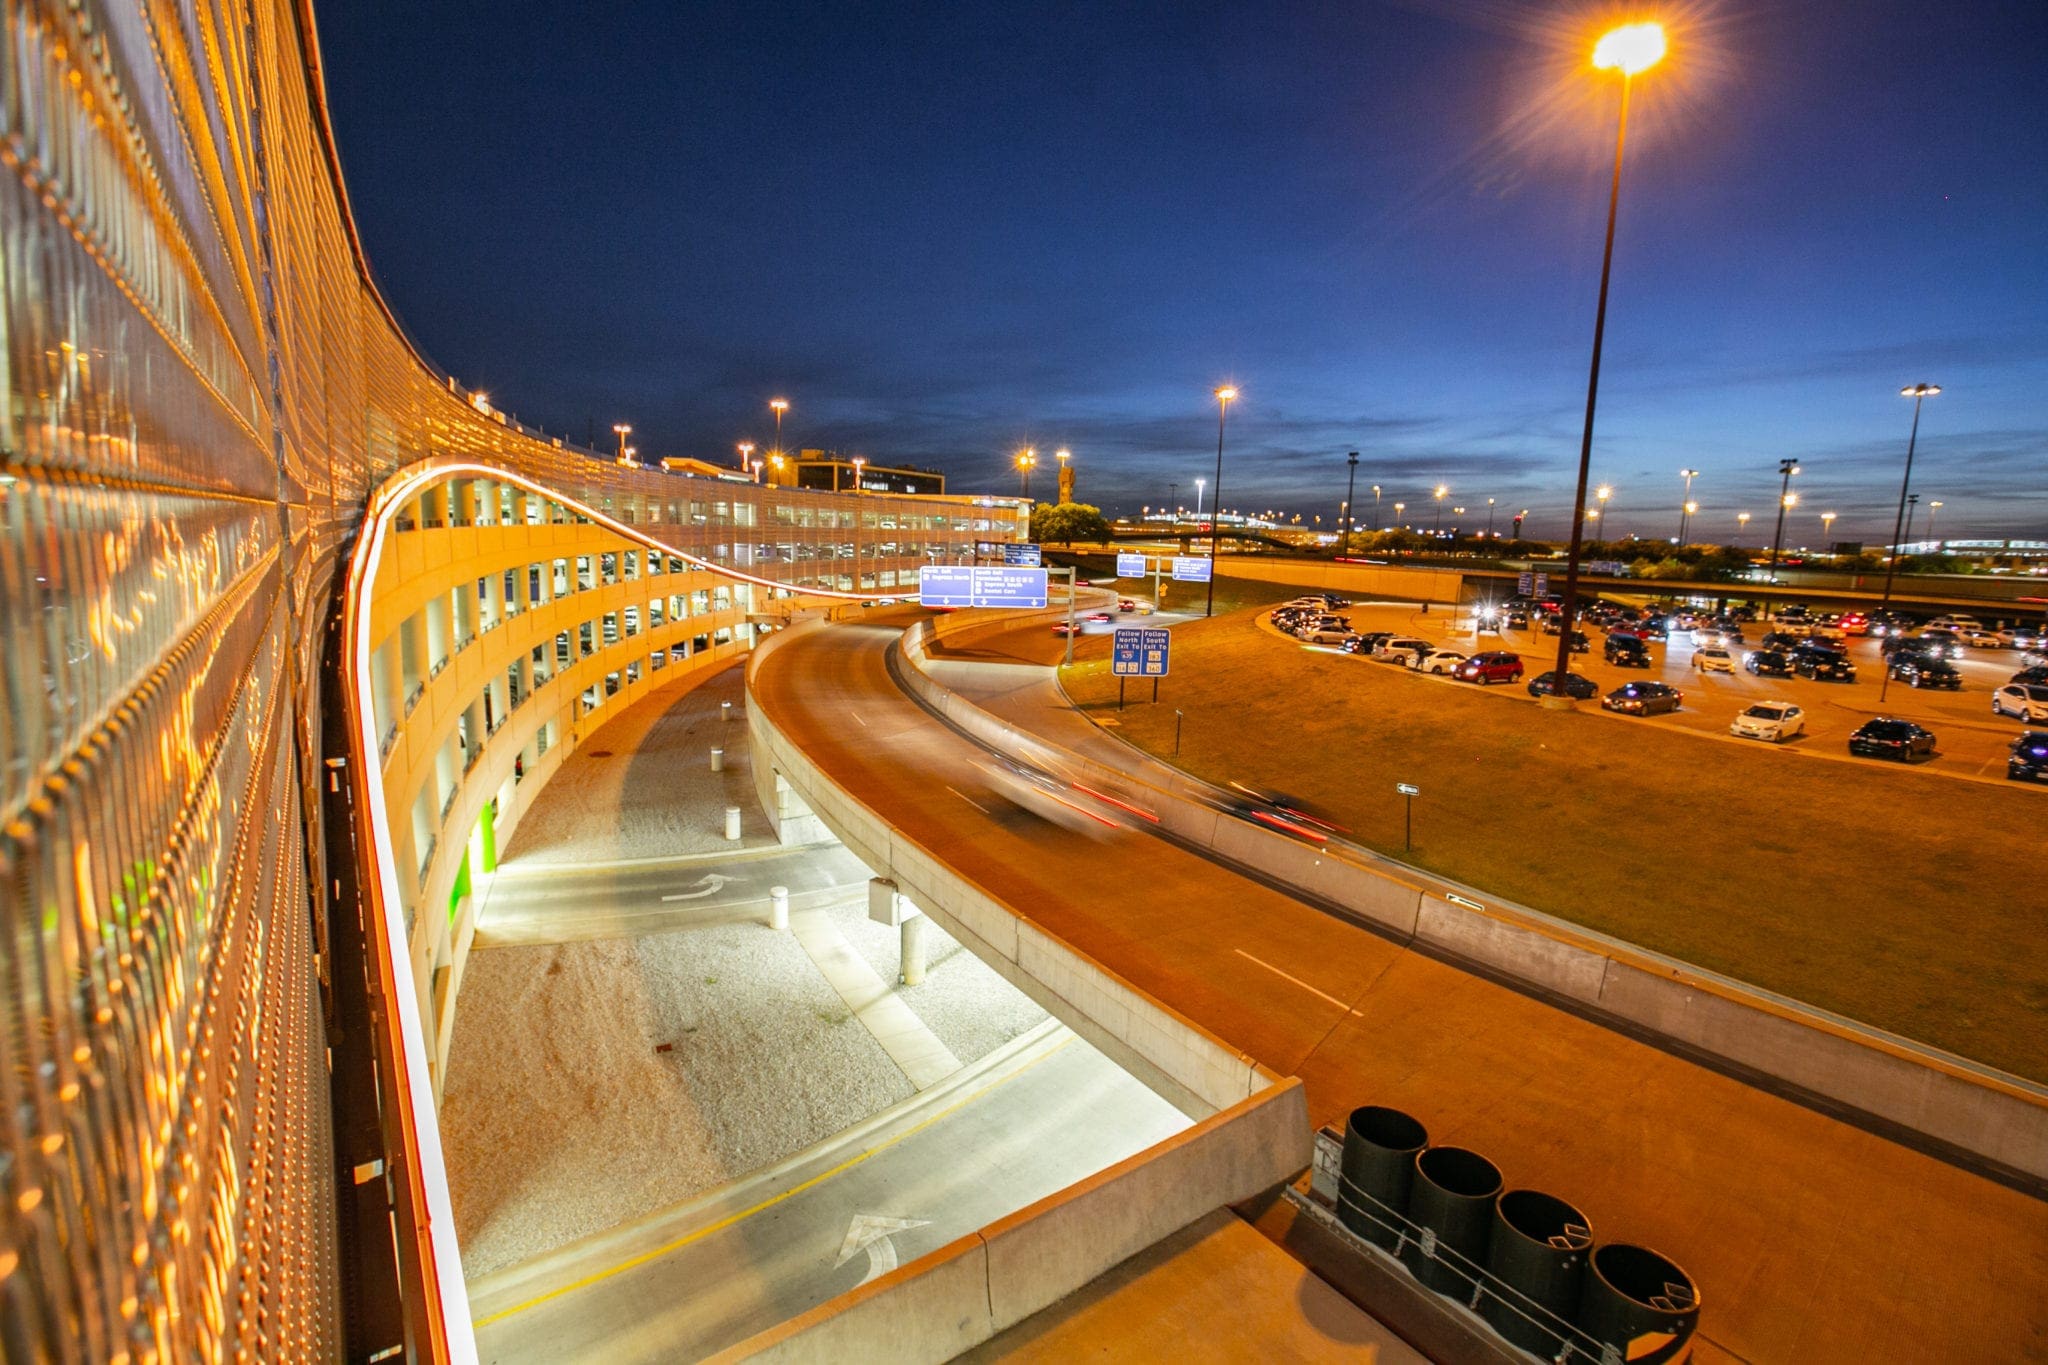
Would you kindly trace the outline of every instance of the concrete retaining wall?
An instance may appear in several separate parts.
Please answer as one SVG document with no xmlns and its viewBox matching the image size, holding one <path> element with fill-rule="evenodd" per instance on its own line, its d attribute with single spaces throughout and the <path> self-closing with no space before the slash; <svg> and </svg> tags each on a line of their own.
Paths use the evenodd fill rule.
<svg viewBox="0 0 2048 1365">
<path fill-rule="evenodd" d="M 1220 1207 L 1246 1200 L 1296 1178 L 1310 1163 L 1313 1142 L 1302 1083 L 1292 1079 L 1272 1086 L 1122 1162 L 720 1354 L 713 1361 L 763 1360 L 800 1365 L 834 1365 L 846 1361 L 936 1362 L 951 1359 L 1071 1294 L 1124 1261 Z"/>
<path fill-rule="evenodd" d="M 1370 920 L 1391 936 L 1641 1030 L 1659 1039 L 1899 1127 L 2036 1189 L 2048 1185 L 2048 1088 L 1798 1003 L 1347 846 L 1321 849 L 1218 812 L 1222 793 L 1126 745 L 1103 761 L 1075 754 L 1007 723 L 946 688 L 924 671 L 928 641 L 935 636 L 950 646 L 979 625 L 970 618 L 949 618 L 908 631 L 896 649 L 898 680 L 910 693 L 987 747 L 1067 774 L 1158 814 L 1161 826 L 1177 837 L 1297 891 Z"/>
</svg>

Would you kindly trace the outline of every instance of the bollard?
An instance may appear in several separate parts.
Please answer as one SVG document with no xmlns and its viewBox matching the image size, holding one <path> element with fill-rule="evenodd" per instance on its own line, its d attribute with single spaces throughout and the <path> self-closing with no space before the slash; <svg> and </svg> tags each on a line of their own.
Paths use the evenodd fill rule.
<svg viewBox="0 0 2048 1365">
<path fill-rule="evenodd" d="M 785 886 L 770 887 L 770 916 L 769 927 L 774 930 L 784 930 L 788 929 L 789 903 L 789 889 Z"/>
<path fill-rule="evenodd" d="M 721 701 L 721 722 L 729 722 L 732 718 L 732 701 Z"/>
<path fill-rule="evenodd" d="M 722 747 L 714 746 L 710 748 L 710 770 L 715 773 L 722 772 L 724 751 Z"/>
<path fill-rule="evenodd" d="M 729 841 L 738 841 L 741 837 L 741 808 L 737 806 L 726 806 L 724 817 L 724 837 Z"/>
<path fill-rule="evenodd" d="M 925 976 L 926 959 L 924 941 L 925 917 L 921 914 L 915 914 L 903 919 L 900 930 L 901 984 L 914 986 L 921 983 Z"/>
</svg>

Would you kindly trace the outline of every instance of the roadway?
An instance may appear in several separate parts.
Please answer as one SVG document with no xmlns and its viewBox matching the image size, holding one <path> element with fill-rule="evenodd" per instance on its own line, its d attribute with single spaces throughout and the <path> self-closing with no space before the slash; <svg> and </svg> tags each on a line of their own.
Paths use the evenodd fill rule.
<svg viewBox="0 0 2048 1365">
<path fill-rule="evenodd" d="M 863 892 L 872 873 L 842 845 L 764 849 L 611 862 L 551 864 L 508 862 L 492 875 L 478 919 L 477 947 L 501 947 L 635 936 L 766 917 L 772 886 L 787 887 L 792 910 L 836 903 Z"/>
<path fill-rule="evenodd" d="M 1390 1104 L 1421 1116 L 1436 1141 L 1468 1145 L 1494 1157 L 1512 1185 L 1554 1190 L 1587 1211 L 1601 1240 L 1637 1241 L 1669 1253 L 1701 1283 L 1706 1307 L 1698 1360 L 2022 1359 L 2048 1357 L 2048 1205 L 1391 943 L 1175 844 L 1130 833 L 1107 845 L 1008 808 L 980 782 L 980 751 L 906 698 L 886 675 L 884 648 L 917 613 L 905 609 L 788 641 L 753 680 L 753 700 L 836 781 L 954 868 L 1071 945 L 1280 1073 L 1303 1078 L 1315 1124 L 1335 1123 L 1359 1103 Z M 988 673 L 1005 714 L 1062 743 L 1112 743 L 1044 689 L 1051 634 L 1039 626 L 1013 633 L 1019 658 Z M 977 655 L 1001 655 L 1009 638 L 978 639 Z"/>
<path fill-rule="evenodd" d="M 608 1365 L 701 1358 L 767 1329 L 1132 1155 L 1186 1127 L 1187 1119 L 1065 1028 L 1049 1022 L 981 1065 L 858 1128 L 699 1202 L 593 1238 L 470 1285 L 480 1358 L 492 1365 L 589 1361 Z"/>
</svg>

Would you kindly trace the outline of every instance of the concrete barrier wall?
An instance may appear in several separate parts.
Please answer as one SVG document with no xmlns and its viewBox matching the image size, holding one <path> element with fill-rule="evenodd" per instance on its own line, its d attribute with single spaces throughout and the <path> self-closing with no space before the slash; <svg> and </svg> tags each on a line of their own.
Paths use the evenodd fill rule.
<svg viewBox="0 0 2048 1365">
<path fill-rule="evenodd" d="M 1059 771 L 1154 812 L 1173 836 L 1302 893 L 1370 920 L 1391 936 L 1649 1033 L 1659 1039 L 1900 1127 L 2038 1187 L 2048 1183 L 2048 1088 L 1763 991 L 1350 847 L 1322 849 L 1218 812 L 1224 794 L 1125 744 L 1102 760 L 1075 754 L 1011 725 L 944 687 L 924 670 L 933 636 L 950 646 L 979 623 L 951 618 L 909 630 L 896 648 L 898 682 L 967 735 L 993 749 Z"/>
<path fill-rule="evenodd" d="M 764 1360 L 792 1365 L 834 1365 L 846 1361 L 936 1362 L 951 1359 L 1073 1293 L 1109 1270 L 1220 1207 L 1244 1201 L 1299 1176 L 1313 1155 L 1305 1093 L 1299 1081 L 1289 1078 L 1097 1174 L 713 1357 L 714 1361 Z"/>
</svg>

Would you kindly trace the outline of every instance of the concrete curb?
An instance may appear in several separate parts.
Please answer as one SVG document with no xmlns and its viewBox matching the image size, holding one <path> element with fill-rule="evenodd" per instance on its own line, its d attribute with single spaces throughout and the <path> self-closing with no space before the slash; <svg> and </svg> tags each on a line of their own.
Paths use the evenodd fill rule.
<svg viewBox="0 0 2048 1365">
<path fill-rule="evenodd" d="M 898 683 L 951 724 L 989 748 L 1079 776 L 1158 814 L 1161 826 L 1175 837 L 1369 922 L 1395 940 L 1471 966 L 1535 993 L 1564 1000 L 1681 1052 L 1705 1057 L 1904 1133 L 2020 1188 L 2048 1193 L 2048 1087 L 1898 1037 L 1403 866 L 1385 864 L 1367 850 L 1345 847 L 1317 848 L 1219 813 L 1221 793 L 1126 744 L 1115 766 L 1077 754 L 1011 725 L 936 682 L 923 668 L 929 638 L 952 641 L 947 623 L 923 623 L 906 632 L 896 649 Z"/>
</svg>

